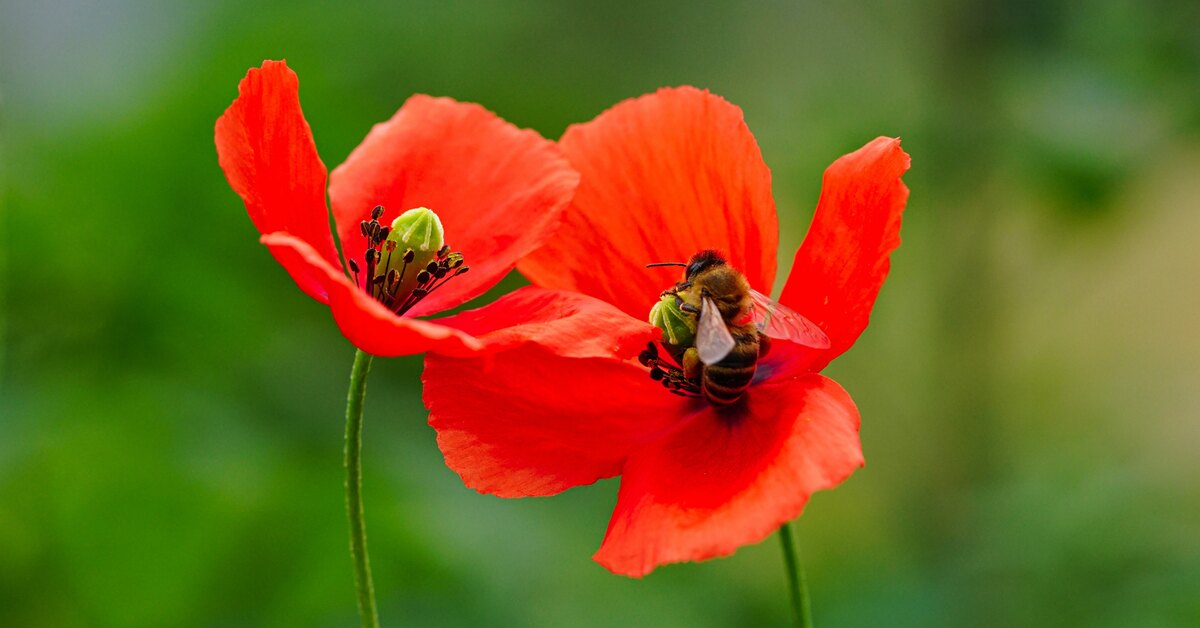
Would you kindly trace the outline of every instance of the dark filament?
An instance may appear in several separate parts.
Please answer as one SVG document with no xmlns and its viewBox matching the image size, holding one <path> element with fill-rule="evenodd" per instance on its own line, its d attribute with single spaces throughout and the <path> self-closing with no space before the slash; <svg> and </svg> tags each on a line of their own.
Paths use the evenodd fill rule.
<svg viewBox="0 0 1200 628">
<path fill-rule="evenodd" d="M 639 354 L 638 359 L 642 365 L 650 368 L 649 376 L 656 381 L 660 381 L 665 388 L 674 394 L 687 397 L 701 397 L 701 386 L 699 381 L 686 378 L 682 369 L 664 357 L 660 355 L 657 343 L 649 342 L 646 349 Z"/>
</svg>

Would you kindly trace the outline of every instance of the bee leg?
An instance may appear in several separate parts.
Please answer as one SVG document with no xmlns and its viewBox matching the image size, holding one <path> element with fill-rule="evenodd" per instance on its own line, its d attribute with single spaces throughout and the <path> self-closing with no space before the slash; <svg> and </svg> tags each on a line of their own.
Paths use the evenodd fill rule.
<svg viewBox="0 0 1200 628">
<path fill-rule="evenodd" d="M 698 350 L 694 347 L 690 347 L 684 353 L 682 359 L 682 368 L 684 377 L 689 380 L 696 380 L 700 377 L 702 365 L 698 355 Z"/>
<path fill-rule="evenodd" d="M 769 353 L 771 346 L 771 341 L 769 337 L 759 332 L 758 338 L 759 346 L 759 351 L 758 355 L 760 360 Z"/>
<path fill-rule="evenodd" d="M 680 291 L 686 290 L 692 287 L 692 283 L 688 281 L 677 282 L 673 288 L 664 291 L 660 293 L 660 297 L 670 295 L 677 296 Z"/>
<path fill-rule="evenodd" d="M 676 296 L 676 304 L 680 311 L 685 312 L 692 314 L 698 315 L 700 313 L 700 309 L 693 305 L 688 303 L 683 302 L 680 297 Z"/>
</svg>

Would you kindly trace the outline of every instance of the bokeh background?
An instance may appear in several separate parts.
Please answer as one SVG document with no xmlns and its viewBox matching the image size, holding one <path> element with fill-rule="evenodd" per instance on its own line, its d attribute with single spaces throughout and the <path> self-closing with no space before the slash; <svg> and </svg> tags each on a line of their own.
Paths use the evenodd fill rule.
<svg viewBox="0 0 1200 628">
<path fill-rule="evenodd" d="M 341 465 L 344 393 L 353 352 L 322 307 L 301 294 L 267 253 L 217 165 L 211 131 L 248 67 L 285 57 L 301 78 L 303 106 L 323 158 L 331 167 L 415 91 L 481 102 L 509 120 L 553 138 L 622 99 L 678 83 L 707 87 L 742 106 L 772 170 L 782 225 L 782 268 L 803 237 L 826 164 L 880 134 L 900 135 L 913 158 L 904 239 L 865 336 L 827 371 L 850 391 L 861 408 L 867 465 L 837 490 L 816 495 L 797 525 L 819 626 L 1200 626 L 1200 6 L 1196 2 L 1045 1 L 785 2 L 371 2 L 3 2 L 0 14 L 0 626 L 348 626 L 357 622 L 344 518 Z M 722 560 L 664 567 L 641 581 L 612 576 L 589 559 L 604 533 L 618 484 L 609 480 L 552 498 L 508 501 L 473 494 L 442 463 L 419 398 L 420 357 L 376 361 L 366 404 L 366 513 L 382 617 L 389 626 L 782 626 L 789 620 L 781 560 L 774 537 Z"/>
</svg>

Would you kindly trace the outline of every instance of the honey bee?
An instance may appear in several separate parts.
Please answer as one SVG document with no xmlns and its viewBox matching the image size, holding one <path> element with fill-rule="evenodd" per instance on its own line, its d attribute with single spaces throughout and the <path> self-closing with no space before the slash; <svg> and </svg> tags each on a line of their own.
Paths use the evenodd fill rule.
<svg viewBox="0 0 1200 628">
<path fill-rule="evenodd" d="M 684 349 L 680 358 L 683 380 L 687 382 L 699 381 L 699 392 L 710 402 L 717 405 L 729 405 L 741 398 L 753 380 L 760 356 L 766 354 L 770 337 L 820 349 L 829 348 L 830 340 L 820 328 L 803 316 L 751 288 L 745 276 L 731 265 L 716 251 L 705 250 L 695 254 L 687 263 L 656 263 L 647 266 L 685 266 L 684 279 L 661 295 L 674 295 L 679 310 L 697 318 L 694 346 Z"/>
</svg>

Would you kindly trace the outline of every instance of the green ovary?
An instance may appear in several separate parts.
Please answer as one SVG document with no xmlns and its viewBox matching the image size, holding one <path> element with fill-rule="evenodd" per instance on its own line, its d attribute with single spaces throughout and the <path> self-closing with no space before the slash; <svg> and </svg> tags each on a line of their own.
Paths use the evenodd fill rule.
<svg viewBox="0 0 1200 628">
<path fill-rule="evenodd" d="M 682 312 L 676 304 L 675 296 L 668 294 L 662 297 L 659 302 L 654 305 L 650 312 L 649 322 L 663 331 L 663 343 L 675 346 L 692 346 L 695 341 L 695 319 Z"/>
</svg>

